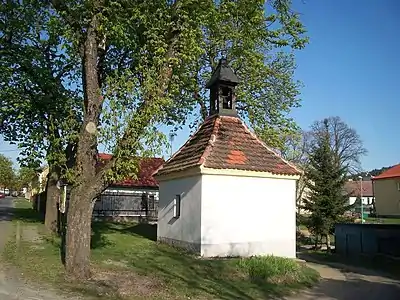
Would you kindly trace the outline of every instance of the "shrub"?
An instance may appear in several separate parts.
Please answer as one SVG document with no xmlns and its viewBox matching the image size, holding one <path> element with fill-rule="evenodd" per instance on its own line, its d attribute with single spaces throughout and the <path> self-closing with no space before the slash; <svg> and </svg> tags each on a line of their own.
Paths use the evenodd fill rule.
<svg viewBox="0 0 400 300">
<path fill-rule="evenodd" d="M 311 284 L 318 280 L 319 276 L 318 273 L 304 265 L 300 264 L 292 259 L 273 256 L 256 256 L 249 258 L 243 258 L 239 260 L 239 268 L 247 273 L 250 279 L 255 282 L 266 281 L 270 283 L 281 284 Z"/>
</svg>

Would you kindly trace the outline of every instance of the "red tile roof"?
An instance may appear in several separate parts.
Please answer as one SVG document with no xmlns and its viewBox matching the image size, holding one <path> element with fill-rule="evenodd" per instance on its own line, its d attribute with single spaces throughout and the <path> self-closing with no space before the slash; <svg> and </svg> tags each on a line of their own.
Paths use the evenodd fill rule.
<svg viewBox="0 0 400 300">
<path fill-rule="evenodd" d="M 371 179 L 376 180 L 389 178 L 393 178 L 400 177 L 400 164 L 398 164 L 385 171 L 379 175 L 377 176 L 375 176 Z"/>
<path fill-rule="evenodd" d="M 208 168 L 219 169 L 235 169 L 252 171 L 267 172 L 284 175 L 299 175 L 300 171 L 293 165 L 285 161 L 277 154 L 258 139 L 239 118 L 235 117 L 214 115 L 205 120 L 196 133 L 158 170 L 157 175 L 163 175 L 201 165 Z"/>
<path fill-rule="evenodd" d="M 360 195 L 360 190 L 361 184 L 360 186 L 360 181 L 349 181 L 347 182 L 346 182 L 344 187 L 345 189 L 346 194 L 347 194 L 351 197 L 359 197 Z M 371 180 L 367 180 L 362 182 L 362 193 L 363 197 L 373 197 L 373 187 L 372 182 Z"/>
<path fill-rule="evenodd" d="M 139 170 L 137 175 L 137 179 L 127 179 L 121 182 L 113 183 L 112 186 L 136 187 L 158 187 L 158 183 L 154 177 L 153 178 L 153 173 L 164 163 L 164 159 L 160 158 L 143 158 L 139 163 Z M 111 159 L 113 155 L 104 153 L 99 153 L 99 160 L 106 161 Z"/>
</svg>

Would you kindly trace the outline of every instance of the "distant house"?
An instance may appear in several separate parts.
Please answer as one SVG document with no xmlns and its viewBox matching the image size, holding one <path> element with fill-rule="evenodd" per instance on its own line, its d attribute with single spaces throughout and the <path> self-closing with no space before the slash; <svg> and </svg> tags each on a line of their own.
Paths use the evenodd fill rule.
<svg viewBox="0 0 400 300">
<path fill-rule="evenodd" d="M 392 167 L 381 174 L 372 178 L 373 182 L 373 187 L 374 191 L 375 199 L 376 214 L 380 216 L 387 216 L 400 217 L 400 164 L 399 164 Z"/>
<path fill-rule="evenodd" d="M 359 181 L 354 181 L 350 180 L 345 183 L 345 192 L 349 197 L 349 205 L 353 205 L 356 201 L 358 199 L 362 198 L 362 202 L 364 206 L 369 206 L 373 205 L 374 199 L 373 187 L 372 182 L 371 180 L 363 180 L 362 183 L 362 193 L 360 192 L 361 190 L 361 182 Z"/>
<path fill-rule="evenodd" d="M 37 169 L 36 172 L 37 176 L 34 177 L 30 183 L 25 193 L 25 198 L 30 200 L 33 204 L 33 207 L 37 210 L 43 212 L 45 208 L 46 194 L 45 194 L 47 182 L 47 178 L 49 171 L 49 166 L 44 166 Z"/>
<path fill-rule="evenodd" d="M 156 220 L 157 216 L 159 193 L 158 183 L 152 175 L 165 161 L 161 158 L 143 158 L 139 164 L 137 179 L 127 179 L 121 182 L 114 183 L 108 186 L 96 200 L 93 212 L 93 218 L 99 218 L 124 219 L 138 219 L 145 217 Z M 100 153 L 99 155 L 102 161 L 112 159 L 110 154 Z"/>
<path fill-rule="evenodd" d="M 136 179 L 128 179 L 110 184 L 96 199 L 93 211 L 93 219 L 100 219 L 125 220 L 136 221 L 145 218 L 148 220 L 157 220 L 159 193 L 158 183 L 152 175 L 165 161 L 161 158 L 142 158 L 139 163 L 138 175 Z M 65 195 L 60 203 L 60 209 L 61 213 L 65 213 L 65 204 L 69 198 L 69 188 L 64 186 Z M 99 158 L 104 162 L 112 158 L 111 154 L 100 153 Z"/>
</svg>

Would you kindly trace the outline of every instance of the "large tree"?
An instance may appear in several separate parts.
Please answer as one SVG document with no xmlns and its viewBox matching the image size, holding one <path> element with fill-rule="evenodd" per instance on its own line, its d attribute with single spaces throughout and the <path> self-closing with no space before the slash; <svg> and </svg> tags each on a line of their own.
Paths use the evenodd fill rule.
<svg viewBox="0 0 400 300">
<path fill-rule="evenodd" d="M 2 154 L 0 154 L 0 187 L 3 188 L 11 188 L 12 185 L 15 177 L 15 175 L 13 167 L 13 163 L 11 159 L 7 157 Z"/>
<path fill-rule="evenodd" d="M 75 143 L 75 137 L 79 124 L 80 110 L 79 91 L 68 86 L 73 82 L 73 76 L 77 75 L 77 60 L 62 49 L 67 46 L 62 36 L 63 28 L 51 9 L 44 1 L 30 0 L 28 1 L 3 1 L 0 10 L 0 98 L 2 104 L 0 108 L 0 132 L 7 141 L 18 144 L 21 151 L 20 162 L 23 166 L 38 167 L 42 159 L 46 160 L 50 169 L 47 188 L 46 214 L 45 223 L 48 229 L 55 231 L 56 227 L 57 208 L 56 203 L 59 196 L 57 185 L 68 161 L 73 158 L 73 147 Z"/>
<path fill-rule="evenodd" d="M 207 12 L 202 37 L 204 42 L 200 44 L 203 52 L 195 67 L 196 84 L 195 89 L 195 99 L 190 92 L 188 101 L 195 100 L 200 108 L 196 113 L 196 119 L 199 123 L 208 115 L 209 109 L 208 92 L 205 88 L 205 84 L 210 77 L 212 71 L 216 66 L 221 55 L 225 56 L 241 80 L 241 84 L 237 87 L 237 108 L 240 115 L 247 120 L 260 138 L 270 146 L 279 149 L 283 147 L 284 136 L 293 135 L 297 129 L 295 122 L 288 115 L 291 109 L 300 105 L 299 93 L 300 83 L 294 79 L 295 62 L 293 50 L 303 48 L 306 44 L 305 30 L 299 19 L 299 15 L 290 10 L 291 1 L 266 1 L 243 0 L 239 1 L 220 1 L 220 5 L 215 5 Z"/>
<path fill-rule="evenodd" d="M 307 186 L 306 184 L 307 180 L 305 171 L 309 163 L 309 157 L 311 136 L 310 132 L 299 130 L 292 134 L 286 135 L 283 140 L 284 145 L 279 153 L 285 159 L 296 165 L 302 172 L 302 173 L 299 179 L 296 183 L 296 202 L 297 210 L 298 214 L 302 213 L 303 209 L 303 200 L 307 193 Z"/>
<path fill-rule="evenodd" d="M 361 138 L 355 129 L 351 127 L 339 117 L 335 116 L 323 120 L 317 121 L 311 126 L 311 132 L 315 141 L 318 141 L 321 135 L 325 135 L 326 129 L 326 122 L 327 122 L 329 137 L 329 145 L 335 156 L 336 161 L 340 166 L 345 167 L 350 174 L 361 171 L 361 164 L 360 160 L 362 156 L 366 155 L 367 151 L 364 146 Z"/>
<path fill-rule="evenodd" d="M 327 247 L 330 251 L 330 240 L 329 236 L 334 225 L 348 208 L 348 197 L 343 194 L 343 189 L 346 179 L 347 167 L 337 163 L 337 159 L 335 151 L 331 147 L 329 125 L 329 119 L 323 121 L 323 127 L 320 132 L 311 148 L 309 158 L 309 163 L 306 169 L 306 185 L 309 190 L 309 195 L 305 198 L 304 203 L 305 209 L 311 213 L 307 225 L 309 229 L 315 236 L 316 246 L 318 242 L 318 238 L 322 236 L 326 238 Z"/>
<path fill-rule="evenodd" d="M 77 96 L 82 95 L 82 117 L 76 139 L 76 152 L 72 166 L 66 173 L 72 186 L 67 212 L 66 257 L 66 271 L 77 279 L 88 277 L 89 271 L 92 201 L 111 181 L 127 176 L 136 176 L 138 158 L 159 150 L 164 138 L 158 130 L 158 124 L 165 124 L 178 126 L 184 123 L 189 113 L 199 106 L 201 115 L 205 118 L 208 104 L 204 83 L 221 56 L 226 56 L 241 77 L 244 83 L 239 92 L 239 108 L 260 135 L 274 147 L 279 147 L 280 141 L 279 136 L 294 127 L 291 119 L 285 117 L 290 108 L 298 105 L 298 83 L 293 80 L 294 63 L 292 54 L 279 51 L 279 47 L 301 48 L 305 45 L 304 30 L 296 15 L 290 9 L 290 0 L 277 0 L 270 2 L 266 13 L 263 0 L 233 0 L 213 1 L 187 0 L 165 1 L 158 0 L 132 1 L 76 0 L 72 1 L 52 0 L 50 6 L 46 0 L 38 6 L 52 16 L 45 24 L 57 25 L 60 40 L 59 53 L 72 60 L 77 59 L 80 67 L 71 72 L 72 76 L 62 82 L 67 91 L 78 90 Z M 113 158 L 104 164 L 98 161 L 98 148 L 100 144 L 113 154 Z M 73 115 L 66 119 L 77 117 Z"/>
</svg>

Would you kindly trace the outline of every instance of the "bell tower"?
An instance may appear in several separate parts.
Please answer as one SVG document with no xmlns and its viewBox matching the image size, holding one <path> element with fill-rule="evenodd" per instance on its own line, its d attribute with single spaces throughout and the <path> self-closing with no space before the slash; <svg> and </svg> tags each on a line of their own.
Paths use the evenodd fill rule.
<svg viewBox="0 0 400 300">
<path fill-rule="evenodd" d="M 240 82 L 239 79 L 232 69 L 228 64 L 226 59 L 220 59 L 219 63 L 217 67 L 214 71 L 211 77 L 206 86 L 206 88 L 210 89 L 210 115 L 216 115 L 237 116 L 236 105 L 236 100 L 235 89 L 236 85 Z"/>
</svg>

